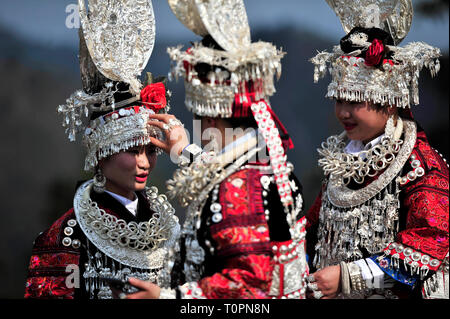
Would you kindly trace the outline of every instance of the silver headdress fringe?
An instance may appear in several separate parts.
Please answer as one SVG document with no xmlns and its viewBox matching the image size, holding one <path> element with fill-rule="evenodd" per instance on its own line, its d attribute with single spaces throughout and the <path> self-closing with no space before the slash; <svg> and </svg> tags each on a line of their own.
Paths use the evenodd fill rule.
<svg viewBox="0 0 450 319">
<path fill-rule="evenodd" d="M 149 115 L 154 113 L 153 111 L 144 107 L 140 107 L 139 112 L 134 112 L 134 110 L 122 109 L 119 111 L 125 117 L 119 117 L 119 114 L 112 114 L 112 116 L 100 117 L 91 122 L 91 126 L 86 129 L 83 141 L 87 149 L 87 155 L 85 161 L 85 170 L 88 171 L 96 167 L 98 161 L 109 156 L 136 146 L 149 144 L 151 136 L 162 140 L 163 134 L 159 127 L 147 125 Z"/>
<path fill-rule="evenodd" d="M 419 94 L 418 83 L 420 71 L 425 67 L 429 69 L 433 77 L 439 72 L 440 68 L 439 58 L 441 54 L 439 49 L 422 42 L 413 42 L 403 47 L 395 46 L 388 46 L 389 51 L 393 51 L 392 63 L 384 62 L 381 70 L 372 66 L 366 66 L 364 58 L 356 57 L 361 54 L 361 50 L 348 53 L 344 53 L 339 46 L 335 46 L 332 53 L 320 52 L 310 61 L 315 65 L 314 72 L 314 82 L 325 76 L 328 70 L 331 75 L 332 79 L 325 97 L 359 102 L 370 101 L 376 104 L 409 108 L 412 104 L 419 105 Z M 360 0 L 357 5 L 353 0 L 350 6 L 345 0 L 338 0 L 334 1 L 327 1 L 340 18 L 346 32 L 357 26 L 366 27 L 373 26 L 359 16 L 363 14 L 368 6 L 372 6 L 373 10 L 378 10 L 380 20 L 378 27 L 383 28 L 392 35 L 397 45 L 407 34 L 411 25 L 412 15 L 412 6 L 409 0 L 386 1 L 366 0 Z M 360 37 L 356 34 L 349 39 L 356 44 L 368 48 L 371 44 L 365 40 L 362 33 Z"/>
</svg>

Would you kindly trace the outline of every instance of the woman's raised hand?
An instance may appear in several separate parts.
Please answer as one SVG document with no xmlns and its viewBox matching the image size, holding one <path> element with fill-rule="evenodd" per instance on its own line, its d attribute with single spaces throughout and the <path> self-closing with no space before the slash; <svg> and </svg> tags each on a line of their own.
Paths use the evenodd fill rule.
<svg viewBox="0 0 450 319">
<path fill-rule="evenodd" d="M 163 131 L 166 137 L 165 141 L 161 141 L 154 137 L 150 137 L 151 142 L 156 146 L 160 148 L 168 154 L 171 155 L 179 156 L 184 148 L 190 143 L 183 125 L 174 115 L 164 114 L 150 114 L 149 117 L 148 124 L 158 127 Z"/>
</svg>

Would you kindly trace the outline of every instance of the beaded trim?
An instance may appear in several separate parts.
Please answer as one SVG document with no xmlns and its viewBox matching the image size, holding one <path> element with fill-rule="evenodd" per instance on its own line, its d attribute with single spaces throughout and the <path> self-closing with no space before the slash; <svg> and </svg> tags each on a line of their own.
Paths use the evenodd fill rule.
<svg viewBox="0 0 450 319">
<path fill-rule="evenodd" d="M 406 247 L 399 243 L 393 242 L 384 250 L 384 254 L 377 258 L 380 260 L 386 257 L 390 257 L 392 260 L 393 267 L 400 268 L 400 261 L 403 261 L 404 268 L 410 271 L 411 275 L 417 274 L 421 276 L 421 280 L 427 275 L 430 270 L 436 271 L 438 269 L 442 262 L 437 259 L 432 258 L 428 255 L 415 250 L 409 247 Z"/>
<path fill-rule="evenodd" d="M 326 74 L 329 68 L 333 81 L 329 84 L 326 97 L 351 101 L 370 101 L 377 104 L 406 108 L 410 107 L 411 103 L 415 105 L 419 104 L 419 97 L 418 80 L 420 71 L 424 66 L 430 69 L 430 73 L 433 77 L 440 71 L 440 64 L 438 58 L 441 54 L 439 49 L 430 46 L 422 42 L 413 42 L 404 47 L 394 47 L 395 51 L 392 60 L 382 64 L 382 70 L 366 65 L 364 58 L 345 55 L 338 45 L 334 47 L 333 53 L 321 52 L 310 60 L 315 65 L 314 78 L 315 83 Z"/>
<path fill-rule="evenodd" d="M 409 182 L 416 180 L 416 178 L 424 176 L 425 172 L 424 168 L 421 166 L 421 162 L 417 159 L 415 154 L 412 154 L 410 158 L 411 162 L 412 170 L 408 172 L 405 176 L 401 177 L 398 178 L 398 180 L 399 184 L 403 186 Z"/>
<path fill-rule="evenodd" d="M 268 109 L 269 108 L 265 101 L 259 101 L 261 102 L 251 104 L 251 109 L 259 130 L 263 136 L 269 152 L 270 164 L 273 170 L 275 182 L 276 183 L 281 202 L 284 208 L 286 213 L 295 209 L 294 200 L 292 197 L 292 191 L 288 176 L 289 172 L 286 162 L 287 158 L 284 151 L 278 128 L 276 126 Z M 292 222 L 289 222 L 289 226 L 293 226 Z M 291 220 L 295 220 L 293 217 Z"/>
</svg>

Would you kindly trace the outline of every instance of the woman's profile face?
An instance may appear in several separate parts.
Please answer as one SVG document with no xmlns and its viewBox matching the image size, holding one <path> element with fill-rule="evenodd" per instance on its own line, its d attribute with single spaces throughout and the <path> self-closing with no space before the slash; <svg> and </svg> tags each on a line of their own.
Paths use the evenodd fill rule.
<svg viewBox="0 0 450 319">
<path fill-rule="evenodd" d="M 393 112 L 394 108 L 387 107 L 375 106 L 369 102 L 353 102 L 342 100 L 336 100 L 335 107 L 335 113 L 338 120 L 343 125 L 349 139 L 362 141 L 364 143 L 370 142 L 370 141 L 384 133 L 386 123 L 391 113 Z"/>
<path fill-rule="evenodd" d="M 145 188 L 148 176 L 156 164 L 157 157 L 155 145 L 140 146 L 134 147 L 122 152 L 114 154 L 101 161 L 99 165 L 102 172 L 106 179 L 105 189 L 107 190 L 130 199 L 136 198 L 134 192 L 143 190 Z"/>
</svg>

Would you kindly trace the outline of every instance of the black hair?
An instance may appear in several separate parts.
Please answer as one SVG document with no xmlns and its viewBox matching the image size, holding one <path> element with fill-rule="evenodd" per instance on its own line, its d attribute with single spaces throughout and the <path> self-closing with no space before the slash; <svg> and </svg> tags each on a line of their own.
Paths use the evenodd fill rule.
<svg viewBox="0 0 450 319">
<path fill-rule="evenodd" d="M 117 88 L 118 90 L 113 96 L 116 103 L 123 101 L 132 97 L 132 93 L 128 92 L 129 88 L 129 84 L 122 82 L 113 81 L 113 88 Z M 111 112 L 112 111 L 104 111 L 100 112 L 93 112 L 90 117 L 90 120 L 93 120 L 99 117 Z"/>
<path fill-rule="evenodd" d="M 198 78 L 202 81 L 207 81 L 207 76 L 209 72 L 213 71 L 218 68 L 222 70 L 223 71 L 228 71 L 227 69 L 220 66 L 216 66 L 205 63 L 197 63 L 194 67 L 194 68 L 198 75 Z M 201 44 L 205 47 L 206 47 L 221 51 L 225 51 L 224 50 L 210 35 L 207 35 L 202 39 Z"/>
<path fill-rule="evenodd" d="M 340 47 L 344 53 L 349 53 L 358 50 L 363 50 L 361 54 L 357 56 L 364 58 L 367 51 L 368 50 L 363 47 L 351 42 L 350 39 L 351 36 L 356 33 L 362 33 L 368 35 L 368 42 L 373 42 L 373 40 L 377 39 L 381 41 L 385 47 L 383 59 L 388 59 L 392 58 L 392 52 L 385 46 L 390 45 L 394 45 L 394 41 L 391 35 L 387 32 L 379 28 L 371 28 L 355 27 L 344 37 L 340 41 Z"/>
</svg>

